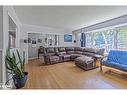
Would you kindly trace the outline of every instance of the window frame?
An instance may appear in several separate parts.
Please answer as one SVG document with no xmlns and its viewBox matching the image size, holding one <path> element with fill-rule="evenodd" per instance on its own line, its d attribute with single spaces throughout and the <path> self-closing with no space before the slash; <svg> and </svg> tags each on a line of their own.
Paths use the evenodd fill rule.
<svg viewBox="0 0 127 95">
<path fill-rule="evenodd" d="M 86 34 L 97 32 L 101 32 L 113 30 L 114 31 L 113 36 L 113 49 L 119 49 L 117 45 L 117 41 L 118 35 L 117 34 L 119 29 L 126 28 L 127 28 L 127 23 L 123 24 L 122 24 L 114 26 L 103 28 L 95 30 L 84 32 Z M 93 43 L 92 41 L 91 45 L 92 47 L 96 47 L 92 44 Z M 86 48 L 87 46 L 87 38 L 86 40 Z M 91 38 L 93 38 L 92 36 Z M 87 37 L 87 36 L 86 35 L 86 37 Z M 107 52 L 106 51 L 106 53 L 107 53 Z"/>
</svg>

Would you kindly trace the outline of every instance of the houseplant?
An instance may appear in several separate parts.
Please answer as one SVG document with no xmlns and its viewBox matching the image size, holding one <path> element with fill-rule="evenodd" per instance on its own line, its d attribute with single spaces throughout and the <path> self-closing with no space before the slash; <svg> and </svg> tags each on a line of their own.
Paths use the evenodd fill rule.
<svg viewBox="0 0 127 95">
<path fill-rule="evenodd" d="M 25 59 L 25 52 L 23 52 L 23 56 L 22 57 L 17 49 L 15 54 L 14 51 L 11 55 L 10 50 L 11 49 L 7 49 L 5 59 L 6 68 L 8 69 L 8 74 L 9 72 L 12 76 L 13 81 L 16 88 L 17 89 L 22 88 L 25 84 L 27 80 L 28 72 L 26 72 L 24 71 Z"/>
</svg>

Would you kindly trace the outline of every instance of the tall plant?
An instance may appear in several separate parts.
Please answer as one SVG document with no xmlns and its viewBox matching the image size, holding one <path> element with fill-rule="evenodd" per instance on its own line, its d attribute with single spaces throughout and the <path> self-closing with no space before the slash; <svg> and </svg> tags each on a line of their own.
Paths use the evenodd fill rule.
<svg viewBox="0 0 127 95">
<path fill-rule="evenodd" d="M 14 51 L 11 56 L 10 51 L 10 49 L 7 49 L 6 52 L 5 61 L 6 65 L 6 69 L 7 68 L 9 73 L 18 78 L 20 78 L 24 77 L 24 72 L 25 58 L 25 52 L 23 52 L 23 54 L 22 58 L 18 50 L 16 50 L 16 54 L 15 55 Z M 16 55 L 17 55 L 18 58 L 16 60 Z"/>
</svg>

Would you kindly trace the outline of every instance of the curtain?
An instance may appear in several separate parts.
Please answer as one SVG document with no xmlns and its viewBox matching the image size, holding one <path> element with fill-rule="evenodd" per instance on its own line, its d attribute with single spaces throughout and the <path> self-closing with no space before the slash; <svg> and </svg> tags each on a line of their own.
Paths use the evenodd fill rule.
<svg viewBox="0 0 127 95">
<path fill-rule="evenodd" d="M 81 43 L 81 47 L 85 47 L 86 45 L 86 38 L 85 33 L 81 33 L 81 41 L 80 39 Z"/>
</svg>

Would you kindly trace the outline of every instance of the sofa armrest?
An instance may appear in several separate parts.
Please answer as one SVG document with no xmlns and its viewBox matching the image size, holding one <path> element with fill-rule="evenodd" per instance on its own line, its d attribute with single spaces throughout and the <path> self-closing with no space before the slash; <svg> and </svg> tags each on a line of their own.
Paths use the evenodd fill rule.
<svg viewBox="0 0 127 95">
<path fill-rule="evenodd" d="M 102 62 L 107 60 L 107 56 L 104 56 L 102 60 L 100 60 L 100 71 L 102 71 L 102 64 L 103 66 Z"/>
<path fill-rule="evenodd" d="M 103 60 L 101 61 L 106 61 L 107 60 L 107 56 L 104 56 Z"/>
<path fill-rule="evenodd" d="M 50 55 L 45 54 L 44 56 L 43 54 L 44 60 L 44 61 L 46 64 L 50 63 Z"/>
<path fill-rule="evenodd" d="M 107 56 L 104 56 L 104 57 L 101 61 L 100 63 L 102 64 L 102 62 L 107 60 Z"/>
<path fill-rule="evenodd" d="M 55 55 L 58 56 L 61 54 L 58 52 L 56 52 Z"/>
<path fill-rule="evenodd" d="M 46 58 L 49 58 L 51 56 L 49 55 L 45 54 L 47 55 L 43 55 L 45 59 Z"/>
</svg>

